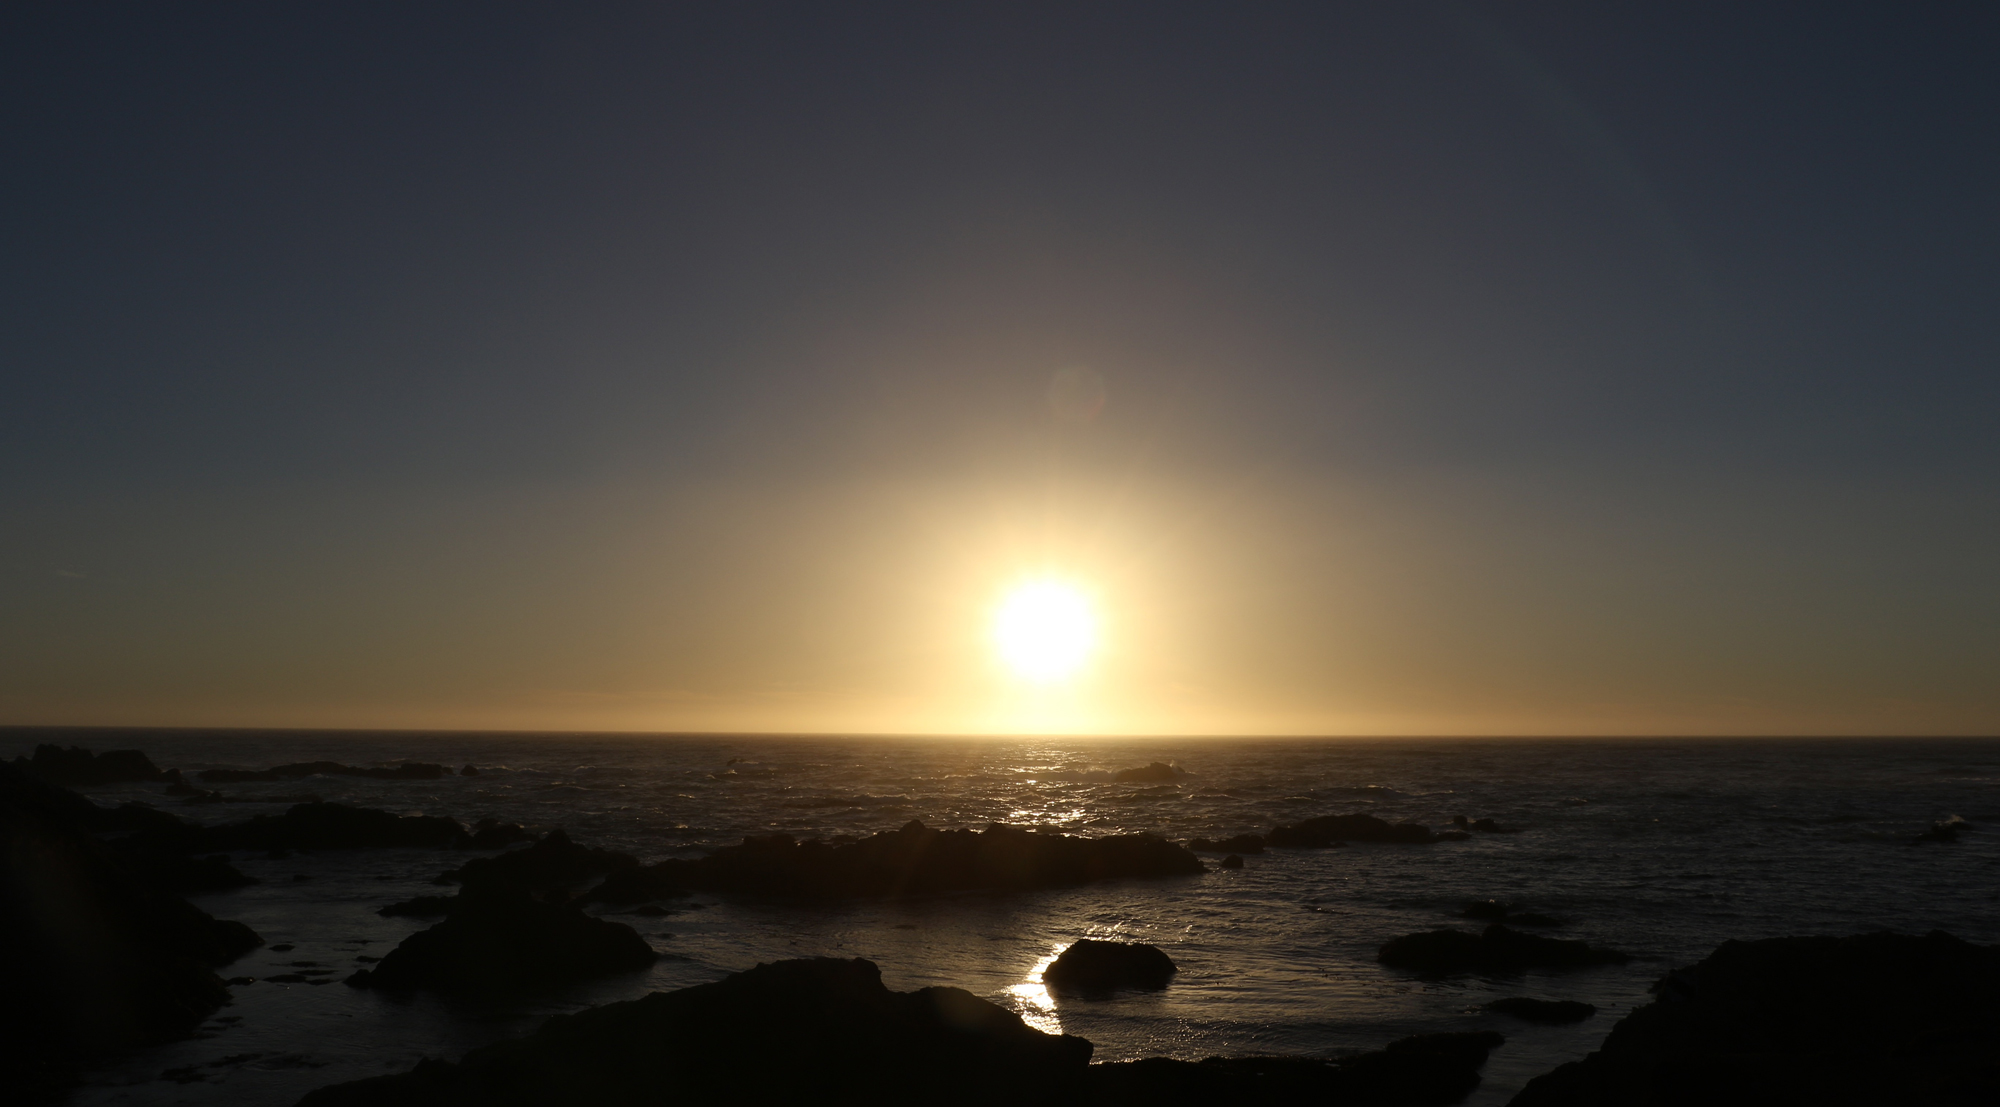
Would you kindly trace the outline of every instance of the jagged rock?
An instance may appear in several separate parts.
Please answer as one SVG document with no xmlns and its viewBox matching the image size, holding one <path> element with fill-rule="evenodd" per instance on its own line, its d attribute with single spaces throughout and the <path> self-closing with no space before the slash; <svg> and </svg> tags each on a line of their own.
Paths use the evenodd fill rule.
<svg viewBox="0 0 2000 1107">
<path fill-rule="evenodd" d="M 8 1050 L 6 1090 L 22 1102 L 48 1098 L 73 1078 L 79 1066 L 135 1046 L 185 1036 L 229 997 L 214 970 L 262 943 L 246 925 L 218 920 L 125 868 L 92 833 L 103 809 L 14 765 L 0 765 L 0 951 L 0 1039 Z"/>
<path fill-rule="evenodd" d="M 1484 1004 L 1484 1009 L 1518 1018 L 1524 1021 L 1547 1024 L 1567 1024 L 1581 1021 L 1594 1015 L 1598 1009 L 1593 1005 L 1579 1001 L 1553 1001 L 1524 997 L 1510 997 Z"/>
<path fill-rule="evenodd" d="M 347 981 L 354 986 L 387 989 L 427 989 L 450 992 L 496 994 L 554 986 L 596 976 L 635 970 L 651 964 L 658 956 L 630 927 L 591 916 L 574 907 L 541 902 L 519 888 L 489 887 L 470 889 L 454 898 L 445 920 L 406 938 L 373 969 L 359 971 Z"/>
<path fill-rule="evenodd" d="M 1187 842 L 1187 848 L 1194 852 L 1207 852 L 1245 854 L 1263 854 L 1266 841 L 1262 835 L 1247 833 L 1220 840 L 1213 840 L 1198 838 Z"/>
<path fill-rule="evenodd" d="M 1121 989 L 1159 990 L 1167 987 L 1178 966 L 1162 950 L 1150 944 L 1112 942 L 1084 938 L 1072 944 L 1043 971 L 1043 983 L 1052 992 L 1097 996 Z"/>
<path fill-rule="evenodd" d="M 1144 767 L 1122 770 L 1114 774 L 1114 781 L 1121 783 L 1176 783 L 1187 774 L 1175 765 L 1159 762 L 1153 762 Z"/>
<path fill-rule="evenodd" d="M 533 835 L 519 824 L 503 823 L 491 818 L 483 818 L 475 824 L 471 837 L 463 848 L 483 850 L 500 849 L 523 842 L 534 841 Z"/>
<path fill-rule="evenodd" d="M 1595 948 L 1582 941 L 1553 939 L 1514 931 L 1497 922 L 1478 934 L 1445 929 L 1403 936 L 1381 946 L 1377 959 L 1385 965 L 1436 973 L 1476 971 L 1516 971 L 1528 968 L 1569 968 L 1608 964 L 1621 964 L 1630 960 L 1628 955 L 1615 951 Z"/>
<path fill-rule="evenodd" d="M 93 755 L 90 750 L 74 746 L 63 748 L 53 744 L 38 744 L 30 758 L 15 758 L 13 767 L 31 772 L 48 782 L 64 785 L 93 785 L 134 782 L 180 782 L 182 778 L 178 770 L 161 771 L 141 750 L 115 750 Z"/>
<path fill-rule="evenodd" d="M 1223 869 L 1239 869 L 1243 868 L 1245 863 L 1242 857 L 1236 854 L 1230 854 L 1219 863 L 1219 867 Z"/>
<path fill-rule="evenodd" d="M 1362 814 L 1320 816 L 1294 825 L 1277 826 L 1265 839 L 1266 845 L 1295 848 L 1322 848 L 1350 841 L 1380 843 L 1426 844 L 1449 839 L 1423 825 L 1412 823 L 1391 824 L 1374 816 Z M 1445 832 L 1449 835 L 1466 836 L 1461 832 Z"/>
<path fill-rule="evenodd" d="M 1571 1107 L 1615 1103 L 1625 1107 L 1663 1107 L 1690 1103 L 1771 1107 L 1877 1107 L 1884 1104 L 1990 1104 L 2000 1098 L 2000 986 L 2000 946 L 1976 946 L 1938 931 L 1921 938 L 1884 933 L 1847 937 L 1796 937 L 1725 943 L 1697 965 L 1668 974 L 1653 988 L 1658 998 L 1619 1021 L 1597 1052 L 1532 1080 L 1512 1101 L 1513 1107 Z"/>
<path fill-rule="evenodd" d="M 697 890 L 811 897 L 871 896 L 983 889 L 1021 889 L 1073 885 L 1111 879 L 1199 874 L 1206 871 L 1200 860 L 1185 848 L 1144 833 L 1091 839 L 992 824 L 983 831 L 931 829 L 914 820 L 897 831 L 880 833 L 853 843 L 799 842 L 784 834 L 750 838 L 697 860 L 670 860 L 616 874 L 590 893 L 590 899 L 622 905 Z"/>
<path fill-rule="evenodd" d="M 426 895 L 386 906 L 378 910 L 377 914 L 386 917 L 406 916 L 423 917 L 443 916 L 449 912 L 456 896 Z"/>
<path fill-rule="evenodd" d="M 285 764 L 264 770 L 212 769 L 200 771 L 196 776 L 203 781 L 240 783 L 302 779 L 314 775 L 337 775 L 389 780 L 435 780 L 449 774 L 449 770 L 442 765 L 418 762 L 407 762 L 391 766 L 368 767 L 352 766 L 330 761 Z"/>
<path fill-rule="evenodd" d="M 516 887 L 536 891 L 567 889 L 596 877 L 636 869 L 640 863 L 630 855 L 576 845 L 559 827 L 551 831 L 530 848 L 472 860 L 442 875 L 443 879 L 463 884 L 468 888 L 488 886 Z"/>
<path fill-rule="evenodd" d="M 466 764 L 461 769 L 459 775 L 466 777 L 475 777 L 481 775 L 479 770 L 474 766 L 470 764 Z"/>
<path fill-rule="evenodd" d="M 299 1107 L 553 1107 L 637 1107 L 665 1102 L 906 1104 L 952 1102 L 1012 1107 L 1042 1101 L 1085 1080 L 1092 1046 L 1080 1038 L 1046 1035 L 1026 1026 L 1016 1015 L 959 989 L 935 987 L 902 994 L 886 990 L 872 961 L 819 959 L 765 964 L 719 981 L 552 1018 L 530 1036 L 475 1049 L 458 1064 L 426 1061 L 407 1073 L 324 1088 L 307 1096 Z"/>
<path fill-rule="evenodd" d="M 438 816 L 400 816 L 384 811 L 328 802 L 295 804 L 280 816 L 261 815 L 243 822 L 210 827 L 186 827 L 163 841 L 190 851 L 207 850 L 349 849 L 355 848 L 418 847 L 448 848 L 466 839 L 465 828 L 455 820 Z"/>
</svg>

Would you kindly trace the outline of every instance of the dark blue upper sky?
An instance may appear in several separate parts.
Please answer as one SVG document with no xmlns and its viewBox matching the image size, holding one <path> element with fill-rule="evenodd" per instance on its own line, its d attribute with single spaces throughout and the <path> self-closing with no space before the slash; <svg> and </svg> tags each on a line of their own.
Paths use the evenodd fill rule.
<svg viewBox="0 0 2000 1107">
<path fill-rule="evenodd" d="M 1519 574 L 1446 568 L 1408 593 L 1532 594 L 1545 610 L 1593 566 L 1621 598 L 1551 636 L 1660 641 L 1630 665 L 1659 675 L 1723 638 L 1769 633 L 1724 675 L 1602 679 L 1577 707 L 1554 690 L 1593 684 L 1554 646 L 1513 698 L 1389 696 L 1355 719 L 1596 718 L 1615 728 L 1792 729 L 1812 691 L 1894 668 L 1937 616 L 1936 682 L 1874 687 L 1880 729 L 1906 728 L 1889 704 L 1926 703 L 1936 730 L 2000 726 L 1989 558 L 1996 520 L 2000 265 L 2000 10 L 1986 4 L 1732 4 L 43 5 L 12 8 L 1 26 L 0 611 L 12 612 L 0 706 L 23 721 L 346 720 L 319 707 L 355 697 L 382 705 L 367 721 L 478 720 L 478 664 L 427 680 L 373 675 L 366 658 L 409 638 L 424 589 L 354 566 L 491 556 L 497 576 L 463 594 L 466 609 L 541 604 L 576 639 L 620 638 L 615 604 L 557 580 L 594 571 L 609 593 L 645 593 L 638 570 L 583 570 L 514 535 L 546 529 L 529 500 L 657 495 L 669 532 L 710 530 L 688 491 L 762 503 L 916 481 L 936 503 L 1058 498 L 1062 549 L 1144 542 L 1142 515 L 1188 518 L 1187 488 L 1251 487 L 1270 499 L 1267 542 L 1206 556 L 1232 579 L 1272 577 L 1278 546 L 1318 544 L 1275 521 L 1352 495 L 1377 568 L 1438 544 L 1516 550 L 1559 534 L 1577 563 L 1528 556 Z M 705 670 L 670 648 L 603 695 L 641 696 L 647 680 L 714 707 L 687 725 L 725 725 L 746 695 L 899 697 L 895 664 L 828 676 L 786 624 L 831 584 L 793 563 L 768 569 L 774 608 L 682 607 L 689 628 L 750 625 L 767 671 Z M 1401 615 L 1387 599 L 1356 626 L 1429 625 L 1398 671 L 1448 653 L 1444 682 L 1518 663 L 1490 625 L 1519 613 Z M 1300 705 L 1272 727 L 1340 729 L 1339 700 L 1314 699 L 1312 664 L 1266 688 L 1242 673 L 1271 667 L 1217 655 L 1168 665 L 1222 704 L 1258 697 Z M 301 655 L 240 686 L 229 673 L 320 625 L 303 595 L 328 591 L 387 606 L 343 631 L 346 653 Z M 672 571 L 679 589 L 742 570 L 730 546 L 842 544 L 788 507 Z M 1051 373 L 1078 364 L 1104 373 L 1112 399 L 1088 429 L 1051 423 L 1042 400 Z M 1630 569 L 1635 548 L 1710 566 L 1667 603 Z M 597 547 L 638 542 L 614 523 L 627 504 L 564 523 Z M 222 533 L 231 559 L 265 574 L 254 599 L 213 574 Z M 1084 491 L 1094 481 L 1127 489 L 1120 540 Z M 1290 655 L 1356 674 L 1355 661 L 1277 629 Z M 1655 604 L 1713 609 L 1701 629 L 1659 630 Z M 1769 581 L 1817 581 L 1741 625 Z M 1800 677 L 1777 658 L 1825 649 L 1829 634 L 1848 643 Z M 557 682 L 587 696 L 604 656 Z M 356 673 L 344 686 L 295 675 L 317 666 Z M 107 578 L 127 590 L 88 602 L 73 593 Z M 425 529 L 472 500 L 463 529 Z M 478 652 L 446 633 L 423 652 Z M 1295 610 L 1333 601 L 1301 582 Z M 1396 684 L 1384 669 L 1339 695 Z"/>
</svg>

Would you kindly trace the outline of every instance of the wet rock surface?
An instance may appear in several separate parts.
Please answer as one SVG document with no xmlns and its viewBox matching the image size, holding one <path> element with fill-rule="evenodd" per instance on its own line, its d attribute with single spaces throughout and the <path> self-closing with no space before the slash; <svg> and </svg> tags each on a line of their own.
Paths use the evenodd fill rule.
<svg viewBox="0 0 2000 1107">
<path fill-rule="evenodd" d="M 1377 953 L 1381 964 L 1430 973 L 1450 973 L 1476 971 L 1501 972 L 1535 968 L 1573 968 L 1626 963 L 1631 957 L 1620 952 L 1592 947 L 1583 941 L 1556 939 L 1519 932 L 1497 923 L 1477 934 L 1445 929 L 1404 936 L 1384 944 Z"/>
<path fill-rule="evenodd" d="M 139 1045 L 185 1036 L 229 997 L 215 970 L 261 943 L 248 926 L 214 918 L 122 864 L 92 833 L 104 812 L 89 801 L 13 765 L 0 765 L 0 942 L 0 995 L 0 1038 L 12 1056 L 7 1077 L 9 1091 L 25 1102 L 47 1101 L 72 1079 L 80 1066 Z"/>
<path fill-rule="evenodd" d="M 1598 1051 L 1532 1080 L 1511 1102 L 1511 1107 L 1582 1107 L 1604 1103 L 1647 1107 L 1699 1103 L 1832 1107 L 1891 1104 L 1973 1105 L 2000 1102 L 2000 975 L 2000 947 L 1972 945 L 1939 931 L 1920 937 L 1882 933 L 1850 937 L 1801 937 L 1725 943 L 1699 964 L 1671 973 L 1655 986 L 1656 1000 L 1619 1021 Z"/>
<path fill-rule="evenodd" d="M 626 1107 L 663 1102 L 932 1104 L 946 1102 L 1015 1107 L 1021 1104 L 1202 1105 L 1310 1102 L 1361 1107 L 1452 1103 L 1478 1085 L 1478 1068 L 1502 1038 L 1492 1033 L 1428 1035 L 1400 1040 L 1380 1051 L 1334 1061 L 1291 1057 L 1145 1061 L 1091 1066 L 1092 1044 L 1078 1037 L 1044 1034 L 1027 1026 L 1017 1015 L 957 988 L 940 987 L 895 993 L 882 985 L 878 968 L 867 960 L 812 959 L 765 964 L 716 982 L 556 1017 L 529 1036 L 476 1049 L 459 1062 L 424 1061 L 409 1072 L 322 1088 L 301 1100 L 301 1107 L 468 1107 L 473 1104 Z"/>
<path fill-rule="evenodd" d="M 480 995 L 498 995 L 546 988 L 588 978 L 644 968 L 658 958 L 654 950 L 629 926 L 589 916 L 576 907 L 539 901 L 520 889 L 493 886 L 469 889 L 450 900 L 444 920 L 405 939 L 371 970 L 360 970 L 347 981 L 353 986 L 395 990 L 422 989 Z"/>
<path fill-rule="evenodd" d="M 1113 942 L 1084 938 L 1072 944 L 1043 971 L 1043 982 L 1052 992 L 1090 996 L 1107 995 L 1119 989 L 1160 990 L 1168 985 L 1178 969 L 1165 952 L 1150 944 Z"/>
<path fill-rule="evenodd" d="M 994 824 L 983 830 L 933 830 L 914 820 L 898 830 L 839 845 L 812 839 L 802 843 L 785 834 L 750 838 L 697 860 L 671 860 L 615 874 L 589 894 L 594 901 L 625 904 L 697 890 L 808 897 L 875 896 L 984 889 L 1011 890 L 1072 885 L 1122 878 L 1196 875 L 1206 870 L 1200 860 L 1183 847 L 1148 834 L 1085 838 Z"/>
</svg>

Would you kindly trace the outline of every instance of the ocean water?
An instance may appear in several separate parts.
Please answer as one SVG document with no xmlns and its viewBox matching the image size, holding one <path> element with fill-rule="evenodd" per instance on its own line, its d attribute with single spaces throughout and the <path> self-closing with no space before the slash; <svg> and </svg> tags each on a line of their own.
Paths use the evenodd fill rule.
<svg viewBox="0 0 2000 1107">
<path fill-rule="evenodd" d="M 1659 976 L 1733 938 L 1942 929 L 1978 943 L 2000 942 L 2000 740 L 1511 740 L 1023 739 L 129 731 L 54 735 L 97 749 L 142 747 L 163 767 L 254 767 L 319 758 L 361 764 L 407 759 L 478 765 L 482 775 L 412 783 L 317 777 L 294 783 L 221 786 L 232 802 L 189 806 L 145 785 L 87 789 L 102 803 L 138 798 L 204 823 L 279 811 L 306 795 L 403 812 L 518 821 L 649 859 L 694 855 L 754 833 L 865 835 L 918 819 L 937 827 L 1032 824 L 1088 836 L 1141 830 L 1179 839 L 1262 830 L 1315 815 L 1356 812 L 1443 826 L 1455 815 L 1493 818 L 1522 832 L 1426 846 L 1363 846 L 1251 856 L 1242 870 L 1021 894 L 971 894 L 805 906 L 703 895 L 669 918 L 619 915 L 666 955 L 653 969 L 495 1008 L 431 996 L 397 997 L 339 986 L 245 984 L 197 1039 L 145 1051 L 91 1076 L 75 1104 L 278 1104 L 330 1082 L 376 1075 L 530 1030 L 549 1014 L 715 979 L 763 961 L 814 955 L 873 958 L 892 988 L 953 984 L 1013 1008 L 1035 1025 L 1089 1037 L 1100 1060 L 1280 1052 L 1334 1056 L 1421 1032 L 1491 1028 L 1507 1035 L 1469 1104 L 1502 1104 L 1530 1077 L 1588 1052 Z M 348 971 L 428 923 L 376 916 L 377 907 L 436 889 L 429 881 L 466 855 L 424 849 L 233 857 L 264 884 L 195 900 L 292 951 L 255 950 L 224 975 L 274 976 L 303 961 Z M 1454 924 L 1464 902 L 1492 897 L 1570 920 L 1561 934 L 1635 954 L 1629 966 L 1429 979 L 1376 964 L 1375 949 L 1392 936 Z M 1068 942 L 1091 936 L 1147 941 L 1165 947 L 1181 970 L 1164 993 L 1054 1002 L 1038 985 L 1039 970 Z M 1601 1013 L 1574 1027 L 1537 1027 L 1479 1010 L 1488 1000 L 1515 995 L 1591 1001 Z M 1112 771 L 1172 760 L 1189 774 L 1172 785 L 1116 784 Z M 1957 844 L 1911 844 L 1930 822 L 1958 815 L 1972 825 Z M 51 734 L 0 733 L 0 755 L 15 756 Z"/>
</svg>

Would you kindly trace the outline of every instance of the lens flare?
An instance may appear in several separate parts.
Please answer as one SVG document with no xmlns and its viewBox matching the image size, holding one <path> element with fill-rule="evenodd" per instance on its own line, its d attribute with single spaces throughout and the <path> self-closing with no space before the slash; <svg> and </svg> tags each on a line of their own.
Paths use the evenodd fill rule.
<svg viewBox="0 0 2000 1107">
<path fill-rule="evenodd" d="M 1017 675 L 1036 682 L 1053 682 L 1074 674 L 1084 665 L 1097 646 L 1097 619 L 1089 598 L 1080 588 L 1060 580 L 1044 578 L 1020 582 L 1004 596 L 995 613 L 992 638 L 1003 662 Z"/>
</svg>

